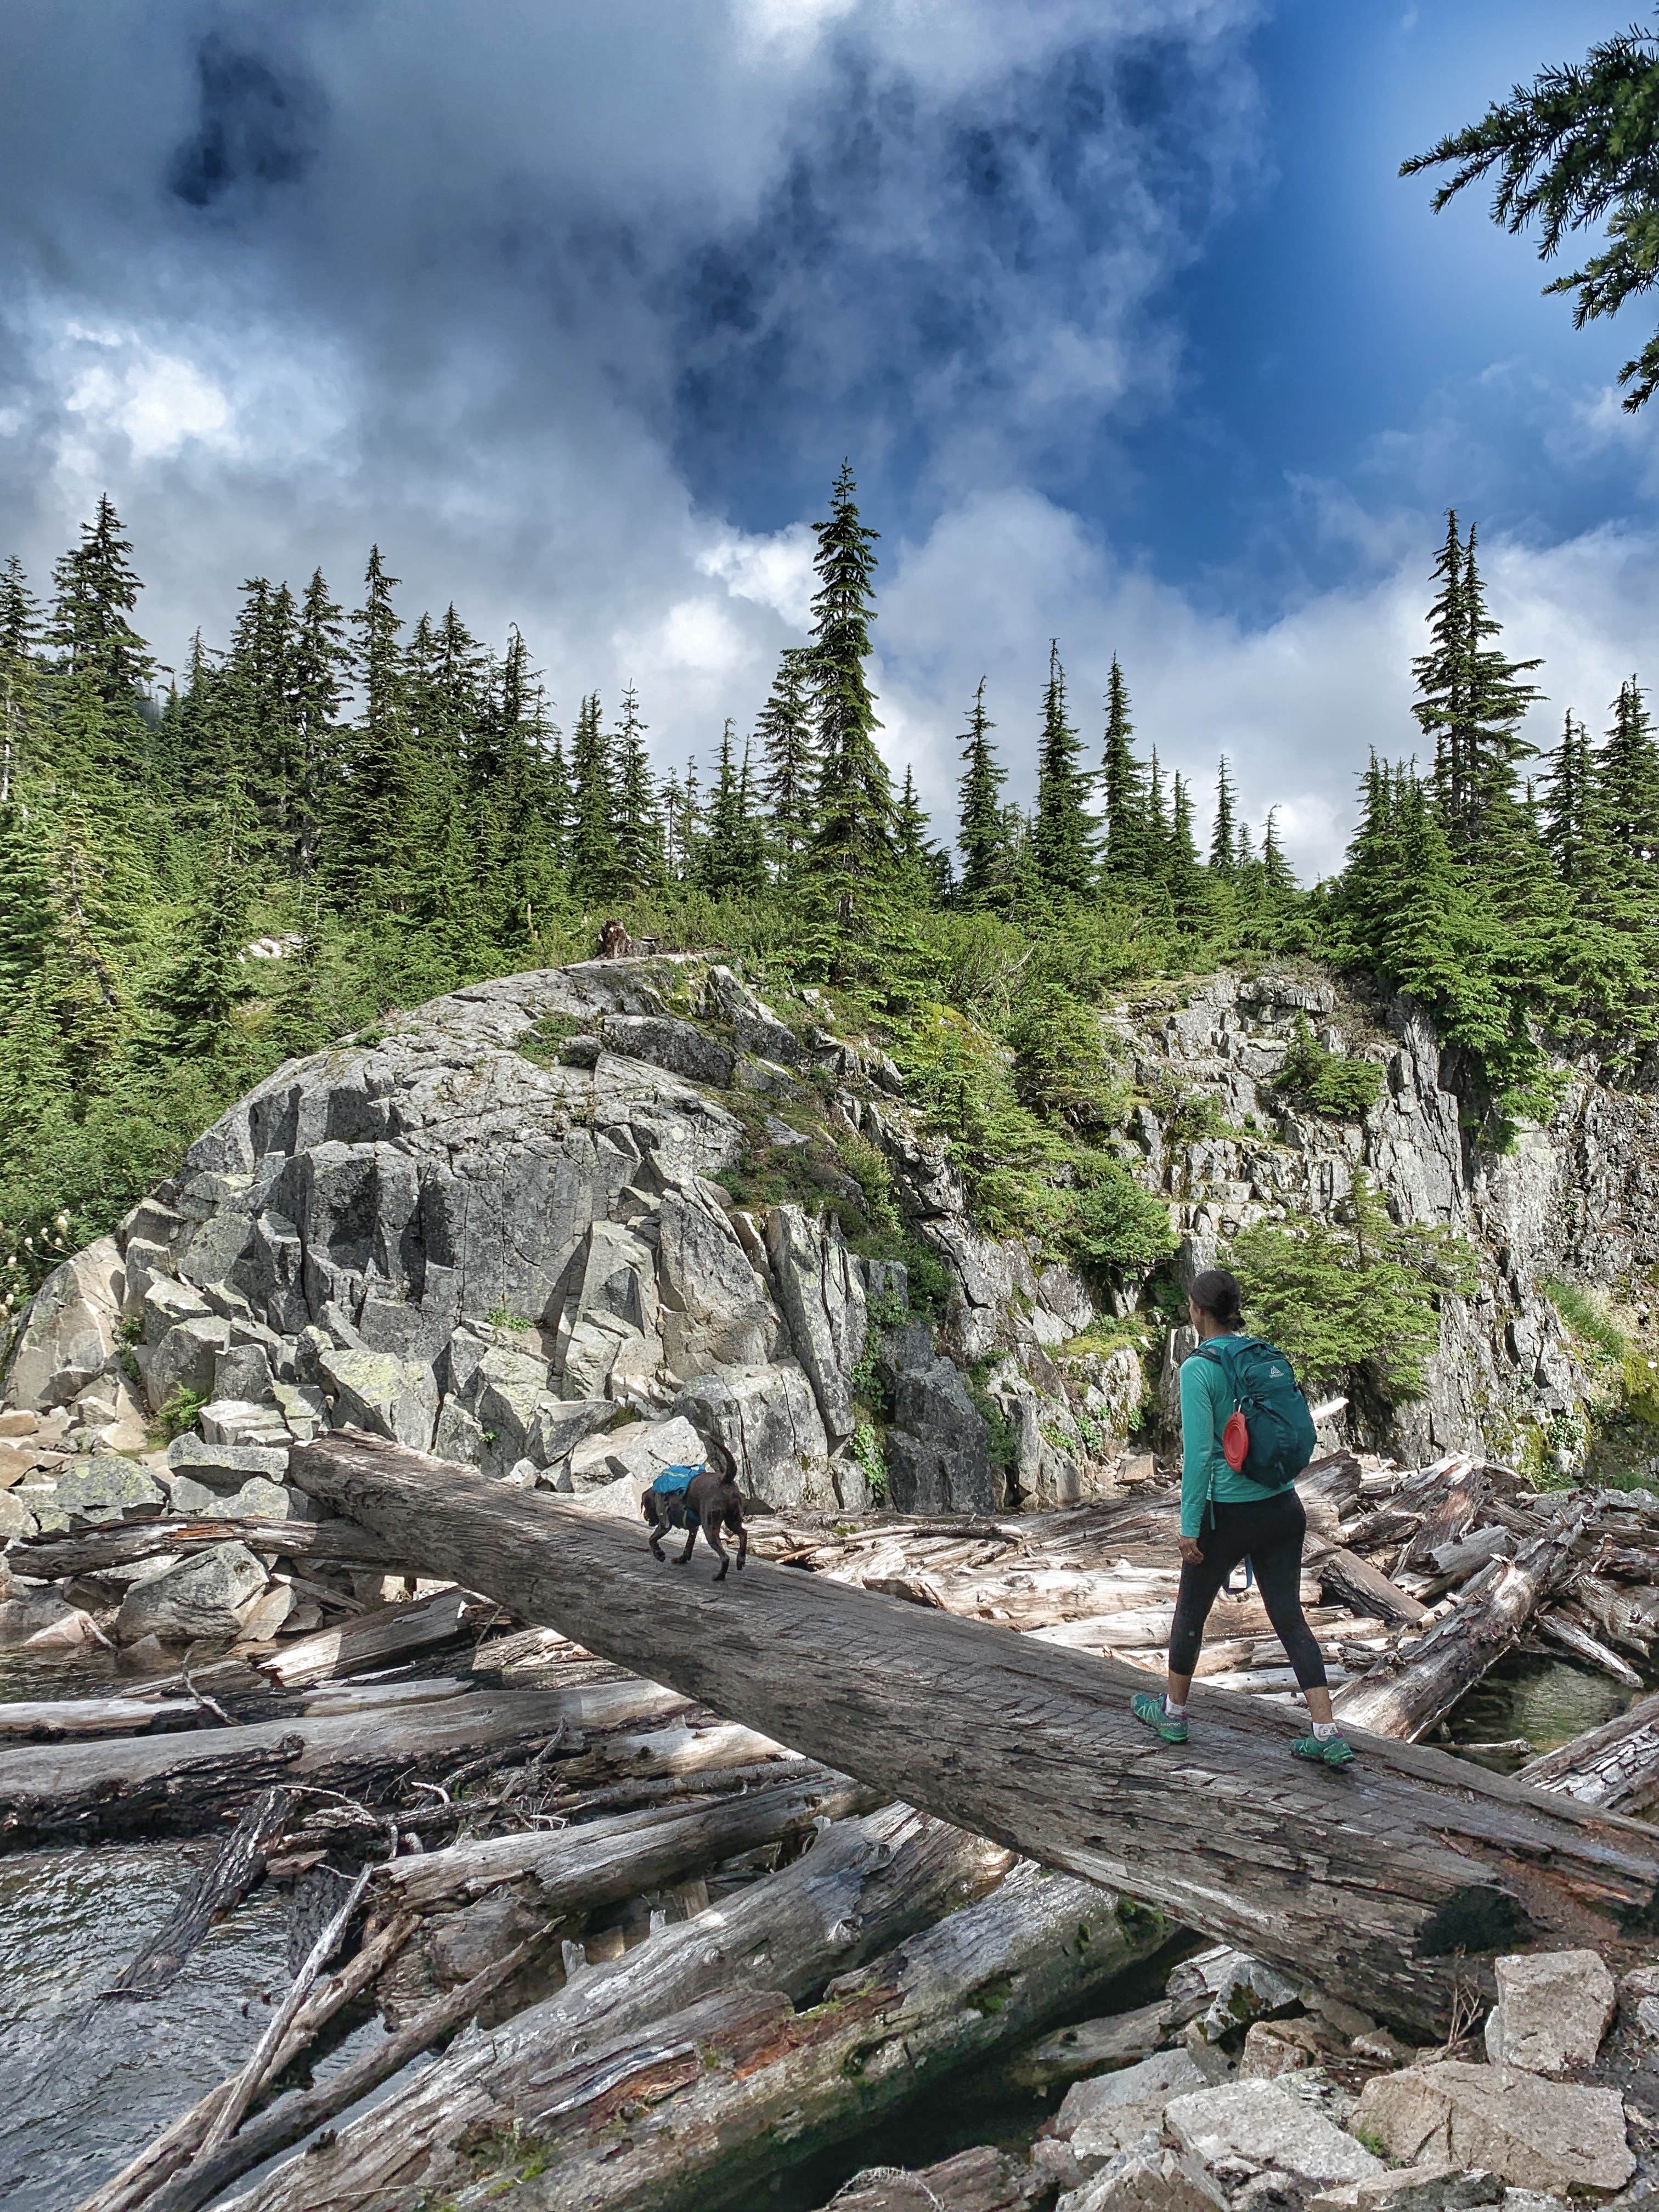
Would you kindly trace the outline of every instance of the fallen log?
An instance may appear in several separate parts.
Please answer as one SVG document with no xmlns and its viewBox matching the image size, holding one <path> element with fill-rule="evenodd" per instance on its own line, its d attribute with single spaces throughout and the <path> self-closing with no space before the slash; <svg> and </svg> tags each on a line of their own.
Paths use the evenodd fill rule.
<svg viewBox="0 0 1659 2212">
<path fill-rule="evenodd" d="M 652 1683 L 623 1681 L 557 1692 L 480 1692 L 433 1705 L 315 1719 L 303 1717 L 155 1736 L 27 1747 L 9 1752 L 0 1772 L 0 1850 L 15 1850 L 53 1838 L 191 1833 L 214 1828 L 275 1784 L 336 1791 L 373 1802 L 406 1778 L 445 1773 L 471 1754 L 534 1748 L 561 1727 L 617 1725 L 670 1710 L 683 1701 Z"/>
<path fill-rule="evenodd" d="M 143 1733 L 158 1728 L 196 1727 L 202 1720 L 201 1706 L 193 1699 L 117 1695 L 100 1698 L 54 1701 L 22 1701 L 0 1705 L 0 1741 L 48 1742 L 78 1736 L 103 1736 Z"/>
<path fill-rule="evenodd" d="M 1333 1703 L 1346 1725 L 1403 1740 L 1415 1740 L 1438 1722 L 1524 1632 L 1539 1606 L 1569 1570 L 1583 1522 L 1583 1505 L 1564 1509 L 1550 1526 L 1508 1560 L 1497 1559 L 1475 1577 L 1443 1618 L 1399 1651 L 1393 1668 L 1386 1664 L 1339 1692 Z"/>
<path fill-rule="evenodd" d="M 1539 1615 L 1535 1625 L 1538 1632 L 1577 1659 L 1630 1688 L 1643 1687 L 1642 1675 L 1595 1636 L 1588 1626 L 1565 1607 L 1548 1609 Z"/>
<path fill-rule="evenodd" d="M 379 1540 L 349 1521 L 214 1521 L 176 1516 L 96 1528 L 68 1534 L 49 1534 L 15 1540 L 4 1550 L 4 1563 L 13 1576 L 46 1581 L 104 1573 L 158 1557 L 190 1554 L 234 1540 L 262 1554 L 304 1559 L 317 1565 L 336 1565 L 354 1570 L 392 1571 L 401 1565 Z"/>
<path fill-rule="evenodd" d="M 1515 1778 L 1534 1788 L 1560 1793 L 1583 1805 L 1632 1816 L 1648 1812 L 1659 1800 L 1659 1696 L 1651 1696 L 1596 1729 L 1529 1761 Z"/>
<path fill-rule="evenodd" d="M 233 2087 L 234 2078 L 216 2084 L 115 2174 L 99 2185 L 76 2212 L 138 2212 L 166 2180 L 188 2163 L 198 2150 Z M 368 1988 L 410 1938 L 417 1925 L 416 1916 L 407 1913 L 374 1933 L 344 1966 L 318 1985 L 294 2020 L 273 2066 L 273 2080 L 295 2063 L 327 2023 Z"/>
<path fill-rule="evenodd" d="M 1295 1716 L 1270 1704 L 1195 1686 L 1192 1744 L 1165 1747 L 1133 1721 L 1127 1698 L 1146 1678 L 1129 1667 L 762 1563 L 717 1586 L 705 1573 L 656 1565 L 635 1531 L 538 1492 L 525 1492 L 345 1431 L 295 1451 L 290 1476 L 324 1504 L 364 1523 L 435 1573 L 459 1573 L 526 1619 L 550 1626 L 834 1767 L 1048 1863 L 1149 1902 L 1174 1918 L 1340 1990 L 1351 2003 L 1417 2033 L 1444 2033 L 1455 1996 L 1492 1952 L 1567 1941 L 1626 1952 L 1631 1926 L 1659 1903 L 1659 1836 L 1515 1785 L 1422 1747 L 1368 1742 L 1358 1769 L 1338 1779 L 1286 1757 Z"/>
<path fill-rule="evenodd" d="M 241 1900 L 264 1876 L 268 1847 L 283 1833 L 295 1805 L 291 1793 L 281 1788 L 270 1790 L 248 1807 L 233 1832 L 210 1864 L 187 1887 L 166 1922 L 100 1995 L 108 1997 L 150 1998 L 172 1981 L 216 1920 Z"/>
<path fill-rule="evenodd" d="M 283 2166 L 237 2202 L 236 2212 L 308 2212 L 321 2203 L 394 2203 L 407 2186 L 434 2193 L 477 2172 L 471 2149 L 505 2127 L 553 2069 L 602 2044 L 624 2042 L 720 1989 L 778 1990 L 793 2003 L 818 1994 L 830 1975 L 850 1969 L 996 1887 L 1009 1866 L 1007 1854 L 900 1805 L 861 1820 L 831 1824 L 807 1854 L 714 1912 L 661 1929 L 615 1963 L 583 1971 L 563 1990 L 501 2023 L 488 2039 L 461 2046 L 409 2084 L 396 2103 L 358 2116 L 330 2143 Z"/>
<path fill-rule="evenodd" d="M 316 1684 L 342 1675 L 378 1668 L 441 1650 L 472 1635 L 474 1624 L 489 1617 L 492 1608 L 482 1608 L 462 1589 L 451 1587 L 420 1599 L 380 1606 L 349 1620 L 296 1638 L 260 1656 L 256 1664 L 267 1680 L 278 1687 L 291 1689 Z"/>
<path fill-rule="evenodd" d="M 1354 1551 L 1341 1545 L 1327 1545 L 1310 1536 L 1304 1556 L 1304 1570 L 1317 1578 L 1323 1595 L 1352 1607 L 1358 1612 L 1407 1626 L 1424 1620 L 1427 1607 Z"/>
<path fill-rule="evenodd" d="M 480 1897 L 507 1883 L 527 1880 L 537 1887 L 539 1905 L 553 1917 L 568 1917 L 635 1896 L 811 1826 L 819 1818 L 847 1818 L 869 1794 L 846 1778 L 796 1762 L 775 1770 L 780 1780 L 738 1796 L 611 1816 L 555 1832 L 536 1831 L 473 1840 L 376 1867 L 370 1879 L 369 1899 L 372 1909 L 428 1911 L 439 1905 Z"/>
<path fill-rule="evenodd" d="M 1167 2026 L 1166 2003 L 1163 1998 L 1129 2011 L 1080 2022 L 1055 2030 L 1018 2055 L 1006 2070 L 1006 2078 L 1019 2087 L 1042 2092 L 1091 2075 L 1119 2069 L 1148 2057 L 1158 2045 Z"/>
<path fill-rule="evenodd" d="M 524 2086 L 512 2108 L 515 2133 L 496 2142 L 489 2185 L 509 2187 L 529 2166 L 538 2212 L 685 2212 L 712 2199 L 754 2203 L 781 2169 L 878 2120 L 956 2071 L 988 2059 L 1103 1988 L 1159 1940 L 1152 1931 L 1138 1945 L 1116 1918 L 1115 1898 L 1089 1883 L 1024 1864 L 991 1896 L 832 1983 L 821 2003 L 796 2013 L 785 1994 L 757 1989 L 723 1992 L 629 2037 L 587 2048 Z M 406 2212 L 416 2200 L 409 2188 L 377 2197 L 377 2212 Z"/>
</svg>

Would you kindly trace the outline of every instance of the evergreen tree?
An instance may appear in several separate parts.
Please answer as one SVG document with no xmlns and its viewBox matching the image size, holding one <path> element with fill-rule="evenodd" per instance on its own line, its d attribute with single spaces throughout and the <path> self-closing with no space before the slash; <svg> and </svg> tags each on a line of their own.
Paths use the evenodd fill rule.
<svg viewBox="0 0 1659 2212">
<path fill-rule="evenodd" d="M 1033 836 L 1035 859 L 1041 880 L 1050 894 L 1080 896 L 1088 889 L 1092 872 L 1093 825 L 1085 806 L 1090 777 L 1079 768 L 1080 741 L 1067 720 L 1065 677 L 1055 641 L 1051 641 L 1049 671 L 1043 701 L 1043 725 L 1039 747 L 1037 803 Z"/>
<path fill-rule="evenodd" d="M 0 572 L 0 808 L 11 802 L 14 785 L 32 766 L 33 723 L 39 686 L 36 653 L 40 636 L 40 611 L 29 591 L 20 560 L 13 554 Z"/>
<path fill-rule="evenodd" d="M 610 746 L 602 726 L 599 695 L 592 693 L 582 702 L 572 743 L 573 813 L 569 865 L 572 886 L 580 897 L 596 903 L 611 901 L 624 886 L 616 842 L 617 802 Z"/>
<path fill-rule="evenodd" d="M 1224 878 L 1231 877 L 1240 862 L 1235 814 L 1236 794 L 1226 756 L 1222 756 L 1218 764 L 1216 800 L 1208 864 L 1212 872 Z"/>
<path fill-rule="evenodd" d="M 80 545 L 60 558 L 54 569 L 55 600 L 50 635 L 70 674 L 89 676 L 105 707 L 130 714 L 154 672 L 155 664 L 145 643 L 129 621 L 143 586 L 131 563 L 132 545 L 122 535 L 118 516 L 107 495 L 101 495 L 93 521 L 83 526 Z"/>
<path fill-rule="evenodd" d="M 970 712 L 968 730 L 958 738 L 965 769 L 959 785 L 961 799 L 957 842 L 963 865 L 957 894 L 964 904 L 980 906 L 1006 896 L 1008 888 L 1001 793 L 1006 778 L 988 733 L 994 726 L 984 707 L 985 679 L 981 677 Z"/>
<path fill-rule="evenodd" d="M 948 861 L 929 836 L 929 819 L 916 793 L 913 769 L 907 764 L 902 795 L 896 812 L 894 842 L 901 880 L 910 895 L 931 901 L 941 896 L 949 885 Z"/>
<path fill-rule="evenodd" d="M 630 891 L 659 890 L 666 878 L 662 828 L 644 737 L 647 726 L 639 716 L 637 696 L 631 683 L 623 692 L 622 717 L 613 738 L 617 792 L 615 838 L 619 867 Z"/>
<path fill-rule="evenodd" d="M 1463 542 L 1455 511 L 1449 511 L 1447 536 L 1432 572 L 1438 588 L 1429 614 L 1432 649 L 1413 662 L 1419 696 L 1412 711 L 1434 746 L 1434 796 L 1455 849 L 1480 853 L 1495 863 L 1517 832 L 1516 765 L 1534 750 L 1519 735 L 1518 723 L 1542 694 L 1520 679 L 1540 662 L 1511 660 L 1493 643 L 1502 630 L 1486 609 L 1473 526 Z"/>
<path fill-rule="evenodd" d="M 697 877 L 703 889 L 714 896 L 753 893 L 764 884 L 763 845 L 759 825 L 754 816 L 747 748 L 740 769 L 734 757 L 734 725 L 729 718 L 724 726 L 716 781 L 708 806 L 707 832 L 697 856 Z"/>
<path fill-rule="evenodd" d="M 348 740 L 345 772 L 332 793 L 335 818 L 331 826 L 331 873 L 343 896 L 381 910 L 403 910 L 424 792 L 422 767 L 410 725 L 405 673 L 398 637 L 403 626 L 391 599 L 398 580 L 387 574 L 377 544 L 372 548 L 366 571 L 364 605 L 349 617 L 355 637 L 351 664 L 359 694 L 359 719 Z"/>
<path fill-rule="evenodd" d="M 813 737 L 811 707 L 813 657 L 809 647 L 787 647 L 784 652 L 769 697 L 757 720 L 756 733 L 762 744 L 763 765 L 761 788 L 765 802 L 768 833 L 781 876 L 788 877 L 811 846 L 816 824 L 816 799 L 823 771 Z"/>
<path fill-rule="evenodd" d="M 544 796 L 547 847 L 556 866 L 568 873 L 575 815 L 574 791 L 564 749 L 562 730 L 556 725 L 549 725 L 545 752 Z"/>
<path fill-rule="evenodd" d="M 1279 808 L 1269 808 L 1264 822 L 1261 864 L 1265 887 L 1271 902 L 1281 904 L 1295 892 L 1296 884 L 1294 873 L 1279 843 L 1277 821 Z"/>
<path fill-rule="evenodd" d="M 1542 803 L 1540 832 L 1565 883 L 1577 889 L 1585 882 L 1594 778 L 1592 758 L 1585 726 L 1567 709 L 1561 741 L 1548 759 L 1547 796 Z"/>
<path fill-rule="evenodd" d="M 1656 744 L 1644 695 L 1634 676 L 1623 684 L 1613 709 L 1614 717 L 1595 766 L 1594 782 L 1617 869 L 1625 883 L 1641 882 L 1651 891 L 1659 860 L 1659 744 Z"/>
<path fill-rule="evenodd" d="M 1120 884 L 1145 884 L 1155 875 L 1157 860 L 1149 816 L 1149 793 L 1146 773 L 1133 752 L 1129 696 L 1120 663 L 1115 653 L 1109 673 L 1101 784 L 1104 811 L 1103 874 L 1109 882 Z"/>
<path fill-rule="evenodd" d="M 294 709 L 297 763 L 293 802 L 294 862 L 301 877 L 308 877 L 317 866 L 324 823 L 340 771 L 338 724 L 342 690 L 349 665 L 342 609 L 331 599 L 320 568 L 313 571 L 301 603 L 293 650 Z"/>
<path fill-rule="evenodd" d="M 1186 779 L 1177 773 L 1173 779 L 1171 811 L 1164 877 L 1177 917 L 1190 921 L 1200 915 L 1206 886 L 1196 848 L 1191 792 Z"/>
<path fill-rule="evenodd" d="M 231 1024 L 235 1009 L 254 994 L 243 957 L 251 927 L 251 861 L 258 839 L 258 817 L 234 774 L 226 786 L 213 823 L 203 886 L 180 934 L 179 950 L 155 993 L 155 1008 L 159 1018 L 157 1042 L 169 1054 L 194 1059 L 226 1050 L 234 1042 Z"/>
<path fill-rule="evenodd" d="M 872 578 L 876 562 L 872 548 L 879 536 L 860 522 L 850 465 L 845 462 L 832 491 L 830 516 L 816 526 L 817 591 L 813 600 L 812 676 L 816 697 L 820 776 L 812 855 L 816 866 L 834 876 L 858 880 L 878 878 L 890 866 L 892 801 L 887 769 L 874 740 L 878 723 L 864 668 L 870 653 L 869 623 L 875 618 Z"/>
</svg>

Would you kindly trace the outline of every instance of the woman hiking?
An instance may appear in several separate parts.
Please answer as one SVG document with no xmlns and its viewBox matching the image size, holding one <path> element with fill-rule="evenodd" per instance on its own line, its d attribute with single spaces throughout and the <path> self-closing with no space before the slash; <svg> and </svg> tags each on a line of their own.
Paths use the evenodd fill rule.
<svg viewBox="0 0 1659 2212">
<path fill-rule="evenodd" d="M 1244 1471 L 1242 1446 L 1230 1458 L 1224 1448 L 1224 1431 L 1239 1407 L 1233 1386 L 1232 1347 L 1259 1349 L 1242 1334 L 1240 1288 L 1232 1273 L 1216 1268 L 1198 1274 L 1189 1293 L 1189 1316 L 1200 1344 L 1180 1367 L 1182 1470 L 1180 1551 L 1182 1569 L 1169 1650 L 1166 1692 L 1134 1694 L 1132 1711 L 1166 1743 L 1186 1742 L 1188 1734 L 1186 1705 L 1206 1620 L 1216 1597 L 1239 1562 L 1249 1560 L 1267 1615 L 1289 1657 L 1311 1717 L 1311 1732 L 1292 1741 L 1293 1755 L 1334 1767 L 1346 1765 L 1356 1755 L 1334 1722 L 1324 1665 L 1300 1604 L 1299 1586 L 1307 1519 L 1291 1474 L 1272 1488 Z M 1290 1377 L 1288 1361 L 1272 1371 Z M 1310 1445 L 1303 1446 L 1298 1464 L 1305 1464 Z"/>
</svg>

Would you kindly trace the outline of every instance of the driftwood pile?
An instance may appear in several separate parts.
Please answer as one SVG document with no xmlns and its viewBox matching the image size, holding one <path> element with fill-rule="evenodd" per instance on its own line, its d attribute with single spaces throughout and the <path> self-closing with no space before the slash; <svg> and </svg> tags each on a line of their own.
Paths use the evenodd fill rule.
<svg viewBox="0 0 1659 2212">
<path fill-rule="evenodd" d="M 87 2200 L 82 2212 L 191 2212 L 284 2150 L 312 2144 L 235 2200 L 252 2212 L 295 2212 L 319 2202 L 481 2203 L 518 2179 L 539 2208 L 663 2207 L 744 2201 L 782 2165 L 860 2130 L 949 2073 L 1000 2057 L 1041 2075 L 1043 2031 L 1109 2006 L 1110 1983 L 1182 1933 L 1103 1881 L 1046 1869 L 855 1779 L 450 1588 L 261 1651 L 191 1658 L 174 1676 L 94 1699 L 0 1707 L 0 1848 L 155 1832 L 226 1832 L 223 1845 L 140 1954 L 113 1973 L 102 2001 L 143 2005 L 164 1991 L 204 1933 L 263 1881 L 290 1887 L 295 1979 L 247 2061 Z M 1306 1601 L 1350 1724 L 1402 1741 L 1427 1736 L 1498 1657 L 1534 1644 L 1640 1687 L 1658 1624 L 1659 1498 L 1643 1492 L 1533 1496 L 1510 1471 L 1458 1458 L 1407 1471 L 1340 1454 L 1310 1473 Z M 1146 1486 L 1115 1504 L 1001 1521 L 757 1521 L 755 1552 L 774 1564 L 1152 1672 L 1160 1669 L 1175 1589 L 1173 1492 Z M 1640 1813 L 1659 1792 L 1659 1698 L 1524 1768 L 1523 1778 L 1600 1809 Z M 1287 1665 L 1252 1589 L 1219 1604 L 1200 1668 L 1205 1689 L 1293 1696 Z M 136 1534 L 118 1527 L 12 1547 L 15 1574 L 93 1573 Z M 989 2152 L 955 2161 L 962 2186 L 933 2204 L 1049 2201 Z M 331 2133 L 331 2122 L 470 2021 L 483 2027 L 383 2104 Z M 312 2065 L 378 2007 L 389 2033 L 316 2079 Z M 1137 2011 L 1124 2047 L 1148 2048 Z M 664 1593 L 691 1584 L 662 1569 Z"/>
</svg>

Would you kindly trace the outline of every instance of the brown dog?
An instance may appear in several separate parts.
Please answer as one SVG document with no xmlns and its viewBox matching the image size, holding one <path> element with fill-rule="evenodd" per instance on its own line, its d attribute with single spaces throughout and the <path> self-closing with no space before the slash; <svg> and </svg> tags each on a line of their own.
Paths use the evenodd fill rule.
<svg viewBox="0 0 1659 2212">
<path fill-rule="evenodd" d="M 721 1527 L 738 1538 L 737 1565 L 740 1571 L 746 1563 L 747 1535 L 735 1462 L 725 1446 L 716 1440 L 708 1443 L 708 1462 L 671 1502 L 653 1490 L 646 1491 L 641 1509 L 649 1530 L 650 1550 L 659 1561 L 665 1560 L 660 1540 L 669 1530 L 684 1526 L 687 1531 L 686 1545 L 672 1563 L 683 1565 L 690 1562 L 700 1529 L 720 1563 L 714 1581 L 725 1580 L 731 1563 L 720 1542 Z"/>
</svg>

